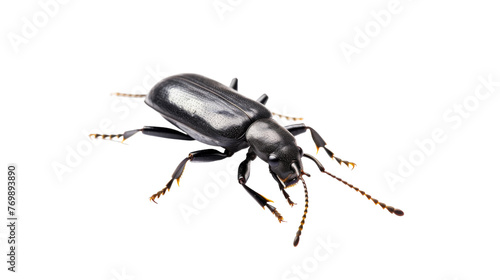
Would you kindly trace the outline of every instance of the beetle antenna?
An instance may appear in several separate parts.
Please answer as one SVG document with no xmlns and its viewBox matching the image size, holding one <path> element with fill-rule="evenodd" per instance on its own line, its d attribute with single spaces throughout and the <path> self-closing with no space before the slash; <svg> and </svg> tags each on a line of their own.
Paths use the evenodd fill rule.
<svg viewBox="0 0 500 280">
<path fill-rule="evenodd" d="M 299 178 L 302 182 L 304 187 L 305 197 L 305 207 L 301 222 L 295 237 L 294 240 L 293 245 L 296 247 L 298 244 L 300 239 L 301 231 L 302 233 L 304 222 L 305 224 L 306 215 L 308 211 L 308 192 L 306 184 L 301 175 Z"/>
<path fill-rule="evenodd" d="M 388 210 L 389 212 L 398 216 L 402 216 L 405 214 L 402 210 L 395 208 L 391 206 L 388 206 L 384 203 L 379 201 L 363 191 L 349 183 L 338 177 L 326 171 L 322 164 L 315 158 L 312 156 L 308 154 L 304 154 L 305 157 L 310 159 L 314 161 L 320 170 L 322 172 L 341 182 L 346 185 L 353 189 L 357 192 L 371 200 L 376 204 L 374 205 L 379 205 L 384 209 Z"/>
<path fill-rule="evenodd" d="M 123 97 L 142 98 L 146 97 L 146 94 L 135 94 L 121 93 L 117 92 L 115 93 L 110 94 L 113 95 Z"/>
<path fill-rule="evenodd" d="M 272 112 L 272 115 L 277 116 L 280 118 L 285 118 L 287 120 L 291 120 L 295 121 L 302 120 L 304 119 L 300 117 L 293 117 L 287 116 Z"/>
</svg>

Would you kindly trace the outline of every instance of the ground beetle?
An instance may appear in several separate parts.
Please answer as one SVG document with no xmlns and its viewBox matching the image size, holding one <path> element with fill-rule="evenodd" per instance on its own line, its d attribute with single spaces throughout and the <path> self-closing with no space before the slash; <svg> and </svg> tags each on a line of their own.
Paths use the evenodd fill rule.
<svg viewBox="0 0 500 280">
<path fill-rule="evenodd" d="M 273 115 L 282 116 L 271 112 L 265 107 L 268 97 L 265 93 L 255 101 L 238 94 L 238 79 L 233 79 L 229 87 L 213 80 L 196 74 L 181 74 L 166 78 L 155 85 L 147 95 L 136 95 L 119 93 L 115 95 L 129 97 L 145 97 L 145 102 L 181 131 L 168 128 L 147 126 L 119 134 L 91 134 L 90 137 L 107 139 L 122 138 L 122 142 L 138 132 L 148 135 L 179 140 L 197 140 L 203 143 L 224 148 L 224 153 L 214 149 L 208 149 L 191 152 L 177 167 L 166 187 L 150 197 L 152 201 L 169 191 L 174 179 L 178 182 L 188 161 L 197 162 L 210 162 L 224 159 L 243 149 L 248 148 L 246 159 L 238 166 L 238 182 L 263 208 L 267 207 L 281 222 L 283 218 L 274 206 L 269 204 L 270 200 L 256 192 L 246 185 L 250 172 L 250 162 L 258 157 L 269 164 L 269 171 L 290 205 L 294 205 L 285 189 L 294 185 L 299 181 L 303 183 L 305 194 L 305 210 L 293 244 L 297 247 L 306 216 L 308 205 L 308 192 L 303 176 L 311 176 L 303 170 L 302 159 L 304 157 L 313 161 L 321 171 L 357 191 L 383 208 L 399 216 L 404 216 L 403 211 L 380 202 L 356 187 L 326 171 L 322 164 L 313 156 L 303 152 L 297 144 L 294 136 L 301 134 L 309 130 L 318 150 L 322 147 L 329 156 L 338 162 L 354 168 L 355 164 L 337 157 L 326 147 L 326 143 L 314 129 L 303 124 L 297 124 L 282 126 L 273 119 Z"/>
</svg>

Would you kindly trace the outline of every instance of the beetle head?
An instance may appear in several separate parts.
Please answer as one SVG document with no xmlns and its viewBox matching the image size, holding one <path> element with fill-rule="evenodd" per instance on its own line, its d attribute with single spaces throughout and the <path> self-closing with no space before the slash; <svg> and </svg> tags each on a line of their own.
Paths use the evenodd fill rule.
<svg viewBox="0 0 500 280">
<path fill-rule="evenodd" d="M 303 155 L 303 152 L 301 148 L 295 145 L 286 145 L 275 151 L 269 154 L 267 161 L 269 165 L 271 171 L 275 173 L 282 182 L 284 183 L 285 187 L 290 187 L 296 184 L 299 180 L 303 173 L 303 169 L 301 159 Z"/>
<path fill-rule="evenodd" d="M 294 137 L 287 129 L 283 127 L 271 118 L 267 119 L 260 119 L 252 123 L 247 130 L 245 137 L 252 151 L 261 159 L 269 164 L 270 170 L 273 174 L 277 176 L 281 183 L 283 183 L 283 187 L 289 187 L 297 183 L 304 173 L 301 160 L 303 155 L 302 149 L 298 146 Z"/>
</svg>

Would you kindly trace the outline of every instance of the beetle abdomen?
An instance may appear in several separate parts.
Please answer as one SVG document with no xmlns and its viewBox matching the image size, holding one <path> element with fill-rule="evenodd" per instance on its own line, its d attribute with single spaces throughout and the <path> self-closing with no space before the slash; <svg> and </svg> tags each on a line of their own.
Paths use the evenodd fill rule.
<svg viewBox="0 0 500 280">
<path fill-rule="evenodd" d="M 248 146 L 242 138 L 250 125 L 257 119 L 272 117 L 271 112 L 260 103 L 242 96 L 232 89 L 215 81 L 196 74 L 184 74 L 169 77 L 161 81 L 152 88 L 145 101 L 148 105 L 160 113 L 163 117 L 195 139 L 206 144 L 223 147 L 234 152 Z"/>
</svg>

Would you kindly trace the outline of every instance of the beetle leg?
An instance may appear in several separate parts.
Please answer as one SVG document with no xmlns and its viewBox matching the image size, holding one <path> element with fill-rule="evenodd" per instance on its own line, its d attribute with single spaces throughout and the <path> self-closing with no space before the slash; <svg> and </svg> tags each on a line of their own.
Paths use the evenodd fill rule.
<svg viewBox="0 0 500 280">
<path fill-rule="evenodd" d="M 297 204 L 293 202 L 290 198 L 289 194 L 286 192 L 284 183 L 280 180 L 276 174 L 270 169 L 269 170 L 272 176 L 278 184 L 280 189 L 282 192 L 285 198 L 291 207 L 292 207 Z"/>
<path fill-rule="evenodd" d="M 295 121 L 302 120 L 304 119 L 300 117 L 293 117 L 287 116 L 272 112 L 272 115 L 277 116 L 280 118 L 285 118 L 287 120 L 291 120 Z"/>
<path fill-rule="evenodd" d="M 334 159 L 340 164 L 344 163 L 346 166 L 354 168 L 356 165 L 355 163 L 340 159 L 340 158 L 336 157 L 332 151 L 325 147 L 326 143 L 323 139 L 314 129 L 303 124 L 292 124 L 294 125 L 285 126 L 286 129 L 295 136 L 304 133 L 308 129 L 309 129 L 314 142 L 317 148 L 317 151 L 319 151 L 319 148 L 323 148 L 329 156 L 333 159 Z"/>
<path fill-rule="evenodd" d="M 182 132 L 173 129 L 161 127 L 146 126 L 141 129 L 136 129 L 127 131 L 122 134 L 110 134 L 112 135 L 104 134 L 90 134 L 89 137 L 107 139 L 111 140 L 116 137 L 117 138 L 123 138 L 122 142 L 139 132 L 147 135 L 165 138 L 180 140 L 185 140 L 189 141 L 194 139 L 188 135 Z"/>
<path fill-rule="evenodd" d="M 123 93 L 118 92 L 110 94 L 113 95 L 123 97 L 139 98 L 143 98 L 146 97 L 146 94 L 135 94 Z"/>
<path fill-rule="evenodd" d="M 238 80 L 237 78 L 233 78 L 231 82 L 229 87 L 235 90 L 236 91 L 238 91 Z"/>
<path fill-rule="evenodd" d="M 268 100 L 268 96 L 265 94 L 264 94 L 260 96 L 256 101 L 264 105 L 266 104 Z"/>
<path fill-rule="evenodd" d="M 248 151 L 246 158 L 239 166 L 238 171 L 238 181 L 251 196 L 258 202 L 261 207 L 265 208 L 265 206 L 274 214 L 280 223 L 284 221 L 281 215 L 274 206 L 267 203 L 274 201 L 268 199 L 256 192 L 252 189 L 246 185 L 248 179 L 250 174 L 250 162 L 256 158 L 256 154 L 252 151 Z"/>
<path fill-rule="evenodd" d="M 177 180 L 177 184 L 179 184 L 180 177 L 182 176 L 183 172 L 188 161 L 199 162 L 211 162 L 220 160 L 224 159 L 233 155 L 233 153 L 226 150 L 222 153 L 216 150 L 212 149 L 208 149 L 202 150 L 192 152 L 184 159 L 180 163 L 175 170 L 170 181 L 166 185 L 166 187 L 150 197 L 150 200 L 156 203 L 155 199 L 165 194 L 166 191 L 169 191 L 174 180 Z"/>
</svg>

